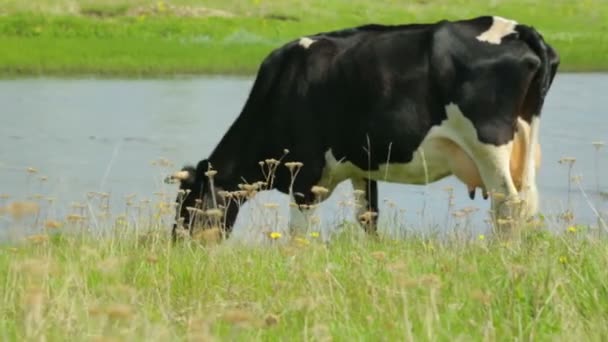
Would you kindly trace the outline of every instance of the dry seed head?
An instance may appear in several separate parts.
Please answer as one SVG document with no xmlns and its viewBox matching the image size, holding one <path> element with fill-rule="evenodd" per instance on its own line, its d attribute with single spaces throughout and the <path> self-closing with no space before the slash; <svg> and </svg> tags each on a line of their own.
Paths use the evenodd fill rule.
<svg viewBox="0 0 608 342">
<path fill-rule="evenodd" d="M 44 222 L 44 227 L 48 229 L 56 229 L 61 228 L 62 225 L 61 222 L 60 222 L 56 220 L 48 220 Z"/>
<path fill-rule="evenodd" d="M 386 253 L 383 251 L 375 251 L 370 254 L 375 260 L 382 261 L 386 259 Z"/>
<path fill-rule="evenodd" d="M 12 202 L 2 210 L 9 214 L 15 219 L 19 220 L 27 216 L 32 216 L 38 214 L 39 210 L 39 206 L 36 202 L 28 201 L 19 201 L 15 202 Z"/>
<path fill-rule="evenodd" d="M 498 200 L 500 200 L 506 198 L 505 194 L 498 192 L 491 192 L 490 195 L 493 199 Z"/>
<path fill-rule="evenodd" d="M 366 212 L 359 216 L 359 219 L 365 222 L 369 222 L 375 217 L 379 214 L 376 213 L 371 211 L 366 211 Z"/>
<path fill-rule="evenodd" d="M 363 190 L 358 189 L 354 190 L 354 195 L 357 196 L 362 196 L 366 193 L 365 192 L 364 190 Z"/>
<path fill-rule="evenodd" d="M 312 193 L 318 196 L 320 195 L 324 195 L 328 193 L 330 191 L 326 188 L 321 186 L 313 186 L 311 190 Z"/>
<path fill-rule="evenodd" d="M 48 177 L 46 176 L 40 176 L 38 179 L 42 182 L 44 182 L 48 180 Z"/>
<path fill-rule="evenodd" d="M 249 312 L 244 310 L 234 309 L 226 312 L 222 315 L 222 319 L 227 322 L 231 324 L 243 326 L 248 326 L 255 322 L 255 317 Z"/>
<path fill-rule="evenodd" d="M 468 216 L 466 215 L 468 214 L 463 211 L 456 211 L 452 213 L 452 216 L 456 218 L 462 218 Z"/>
<path fill-rule="evenodd" d="M 40 244 L 49 241 L 49 236 L 45 234 L 35 234 L 37 235 L 32 235 L 27 237 L 27 240 L 35 244 Z"/>
<path fill-rule="evenodd" d="M 272 314 L 268 314 L 264 320 L 266 326 L 273 326 L 278 324 L 279 322 L 279 317 L 276 315 Z"/>
<path fill-rule="evenodd" d="M 514 221 L 511 219 L 499 219 L 501 218 L 497 219 L 497 223 L 500 225 L 504 225 L 512 223 Z"/>
<path fill-rule="evenodd" d="M 292 171 L 297 168 L 301 168 L 303 165 L 303 163 L 301 162 L 286 162 L 285 165 L 290 171 Z"/>
<path fill-rule="evenodd" d="M 601 141 L 596 141 L 591 144 L 598 150 L 605 145 L 605 142 Z"/>
<path fill-rule="evenodd" d="M 26 172 L 32 174 L 38 173 L 38 170 L 32 167 L 28 167 L 27 169 L 26 167 Z"/>
<path fill-rule="evenodd" d="M 266 208 L 271 209 L 275 209 L 279 208 L 279 204 L 277 203 L 265 203 L 262 205 Z"/>
<path fill-rule="evenodd" d="M 471 293 L 471 297 L 472 299 L 477 301 L 484 305 L 489 305 L 491 302 L 492 297 L 491 293 L 489 293 L 485 291 L 480 290 L 476 290 Z"/>
<path fill-rule="evenodd" d="M 262 189 L 268 185 L 268 183 L 263 181 L 257 181 L 259 182 L 254 183 L 257 189 Z"/>
<path fill-rule="evenodd" d="M 205 174 L 206 176 L 211 178 L 215 176 L 217 173 L 217 171 L 215 170 L 208 170 L 210 171 L 206 171 Z"/>
<path fill-rule="evenodd" d="M 580 183 L 582 179 L 582 175 L 579 175 L 571 177 L 571 181 L 575 183 Z"/>
<path fill-rule="evenodd" d="M 439 288 L 441 285 L 441 281 L 440 277 L 434 274 L 427 274 L 419 278 L 419 282 L 422 286 L 430 288 Z"/>
<path fill-rule="evenodd" d="M 293 240 L 300 246 L 306 246 L 310 244 L 310 241 L 304 238 L 297 237 Z"/>
<path fill-rule="evenodd" d="M 562 157 L 559 161 L 560 164 L 568 164 L 573 165 L 576 160 L 576 158 L 572 157 Z"/>
<path fill-rule="evenodd" d="M 223 215 L 222 211 L 219 209 L 210 209 L 205 212 L 205 213 L 207 216 L 217 218 L 221 218 Z"/>
<path fill-rule="evenodd" d="M 106 314 L 107 314 L 109 318 L 118 320 L 119 319 L 128 319 L 132 317 L 134 313 L 134 312 L 133 308 L 129 305 L 125 304 L 111 304 L 106 310 Z"/>
<path fill-rule="evenodd" d="M 219 228 L 215 227 L 212 228 L 199 230 L 193 236 L 193 240 L 202 242 L 207 244 L 220 242 L 222 236 L 221 231 Z"/>
<path fill-rule="evenodd" d="M 153 255 L 149 255 L 146 257 L 146 261 L 149 263 L 154 264 L 158 262 L 158 257 Z"/>
<path fill-rule="evenodd" d="M 271 159 L 266 159 L 265 162 L 266 164 L 271 165 L 279 165 L 280 163 L 279 161 L 273 158 L 269 158 Z"/>
<path fill-rule="evenodd" d="M 256 184 L 240 184 L 238 185 L 239 189 L 247 191 L 253 191 L 257 189 L 257 188 Z"/>
<path fill-rule="evenodd" d="M 79 221 L 83 221 L 85 218 L 84 216 L 76 214 L 68 214 L 66 218 L 67 221 L 70 222 L 74 223 Z"/>
</svg>

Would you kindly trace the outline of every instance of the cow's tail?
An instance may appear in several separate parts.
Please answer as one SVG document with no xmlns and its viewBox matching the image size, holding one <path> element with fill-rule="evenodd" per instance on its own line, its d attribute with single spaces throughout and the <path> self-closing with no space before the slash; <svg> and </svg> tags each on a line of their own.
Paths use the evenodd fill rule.
<svg viewBox="0 0 608 342">
<path fill-rule="evenodd" d="M 534 52 L 540 59 L 540 65 L 538 70 L 531 83 L 532 89 L 528 90 L 529 94 L 536 97 L 533 101 L 531 108 L 525 108 L 532 113 L 526 113 L 530 119 L 530 124 L 529 129 L 520 129 L 520 134 L 526 147 L 521 184 L 521 191 L 522 199 L 526 200 L 528 205 L 532 207 L 532 211 L 536 211 L 538 207 L 538 196 L 536 186 L 536 172 L 537 168 L 535 155 L 539 141 L 539 126 L 541 113 L 547 93 L 552 82 L 553 76 L 552 65 L 549 54 L 549 48 L 545 43 L 540 33 L 532 27 L 524 25 L 517 25 L 516 30 L 519 34 L 519 39 L 525 42 Z"/>
</svg>

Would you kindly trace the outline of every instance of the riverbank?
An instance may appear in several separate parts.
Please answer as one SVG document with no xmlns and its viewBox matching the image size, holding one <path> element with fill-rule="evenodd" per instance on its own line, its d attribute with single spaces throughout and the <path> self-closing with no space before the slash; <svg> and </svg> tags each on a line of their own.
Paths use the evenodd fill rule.
<svg viewBox="0 0 608 342">
<path fill-rule="evenodd" d="M 539 1 L 533 6 L 523 0 L 504 2 L 476 2 L 474 6 L 462 1 L 443 0 L 421 1 L 405 4 L 396 1 L 306 2 L 294 1 L 208 1 L 204 7 L 193 5 L 194 1 L 187 0 L 167 2 L 105 0 L 87 1 L 80 5 L 67 1 L 57 1 L 50 4 L 42 0 L 27 2 L 4 0 L 0 15 L 0 75 L 7 77 L 50 75 L 155 76 L 186 74 L 234 74 L 247 75 L 255 73 L 263 57 L 273 49 L 292 39 L 309 34 L 373 22 L 391 24 L 464 18 L 488 13 L 508 17 L 537 27 L 561 55 L 562 63 L 561 71 L 608 71 L 608 6 L 600 0 L 573 2 Z"/>
</svg>

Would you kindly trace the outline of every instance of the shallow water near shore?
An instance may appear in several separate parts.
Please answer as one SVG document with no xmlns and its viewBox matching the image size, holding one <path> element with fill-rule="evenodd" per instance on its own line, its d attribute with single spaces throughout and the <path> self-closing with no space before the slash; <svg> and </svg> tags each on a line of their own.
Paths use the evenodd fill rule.
<svg viewBox="0 0 608 342">
<path fill-rule="evenodd" d="M 57 199 L 52 211 L 47 214 L 60 218 L 68 214 L 70 203 L 86 201 L 86 193 L 101 192 L 110 193 L 110 211 L 117 215 L 125 212 L 126 197 L 134 193 L 137 200 L 155 199 L 160 192 L 173 199 L 177 187 L 161 182 L 168 171 L 180 168 L 184 163 L 195 163 L 208 155 L 240 111 L 254 80 L 250 77 L 219 77 L 215 76 L 151 80 L 64 79 L 44 78 L 9 80 L 0 81 L 0 194 L 8 194 L 10 198 L 0 200 L 0 207 L 14 199 L 23 199 L 36 194 Z M 595 210 L 606 215 L 608 203 L 599 193 L 608 191 L 608 146 L 597 149 L 592 143 L 598 141 L 608 141 L 608 116 L 603 102 L 608 74 L 559 74 L 547 98 L 540 130 L 543 160 L 538 181 L 543 215 L 550 219 L 571 207 L 577 224 L 597 224 Z M 476 232 L 485 232 L 489 228 L 484 221 L 489 204 L 478 192 L 475 200 L 470 200 L 464 185 L 451 177 L 427 186 L 416 186 L 380 183 L 379 196 L 381 203 L 380 229 L 394 232 L 408 230 L 417 231 L 458 229 L 464 225 Z M 243 208 L 235 229 L 235 238 L 259 238 L 261 229 L 284 230 L 288 215 L 288 197 L 273 191 L 260 194 Z M 324 231 L 330 230 L 342 219 L 352 220 L 352 209 L 348 204 L 352 189 L 349 183 L 342 183 L 328 201 L 322 204 L 317 213 L 322 219 Z M 258 217 L 267 201 L 281 204 L 273 220 Z M 579 178 L 584 195 L 575 181 L 568 183 L 568 166 L 557 162 L 564 157 L 576 157 L 570 176 Z M 463 219 L 451 214 L 470 207 L 479 208 Z M 11 226 L 11 218 L 0 216 L 0 232 Z M 453 212 L 449 212 L 447 187 L 453 187 Z M 158 161 L 167 159 L 173 166 L 160 167 Z M 26 173 L 28 167 L 36 168 L 37 173 Z"/>
</svg>

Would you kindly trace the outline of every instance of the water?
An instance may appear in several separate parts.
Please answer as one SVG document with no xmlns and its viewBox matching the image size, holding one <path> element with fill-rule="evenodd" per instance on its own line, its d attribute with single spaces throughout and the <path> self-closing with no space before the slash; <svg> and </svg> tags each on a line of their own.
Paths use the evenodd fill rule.
<svg viewBox="0 0 608 342">
<path fill-rule="evenodd" d="M 55 216 L 65 215 L 69 209 L 69 203 L 83 201 L 89 191 L 111 192 L 113 213 L 119 213 L 125 210 L 125 195 L 136 194 L 138 199 L 154 199 L 157 192 L 168 192 L 172 198 L 176 188 L 161 181 L 168 171 L 179 168 L 183 163 L 194 163 L 207 156 L 240 111 L 252 83 L 252 78 L 226 77 L 204 77 L 163 80 L 28 79 L 0 81 L 0 192 L 18 198 L 37 193 L 57 198 Z M 572 175 L 582 175 L 582 185 L 599 211 L 607 212 L 608 205 L 597 196 L 597 188 L 608 191 L 608 179 L 602 175 L 596 183 L 596 161 L 600 174 L 605 174 L 608 167 L 608 146 L 600 150 L 596 157 L 593 141 L 608 141 L 608 117 L 603 102 L 608 74 L 559 74 L 547 99 L 541 130 L 543 160 L 539 180 L 542 210 L 548 217 L 562 212 L 568 207 L 568 169 L 557 161 L 564 156 L 576 157 Z M 479 193 L 474 201 L 469 200 L 465 187 L 451 177 L 426 187 L 381 183 L 379 187 L 382 211 L 381 221 L 395 229 L 448 229 L 455 221 L 448 213 L 447 186 L 454 186 L 454 211 L 471 206 L 481 209 L 470 217 L 476 230 L 483 231 L 486 227 L 484 220 L 490 202 L 482 200 Z M 263 210 L 261 204 L 270 201 L 281 204 L 279 226 L 286 224 L 288 199 L 276 192 L 266 192 L 246 207 L 237 221 L 235 236 L 245 236 L 250 233 L 256 210 Z M 319 211 L 326 229 L 343 217 L 351 218 L 352 212 L 343 208 L 341 201 L 349 198 L 350 184 L 344 182 Z M 576 186 L 572 183 L 571 202 L 578 223 L 596 223 L 595 214 Z M 175 163 L 172 168 L 164 169 L 151 164 L 160 158 L 165 158 Z M 35 167 L 40 173 L 33 176 L 23 171 L 28 167 Z M 8 225 L 9 219 L 0 217 L 0 229 Z M 391 223 L 395 215 L 400 216 L 401 227 Z M 49 179 L 42 184 L 35 178 L 42 174 Z"/>
</svg>

